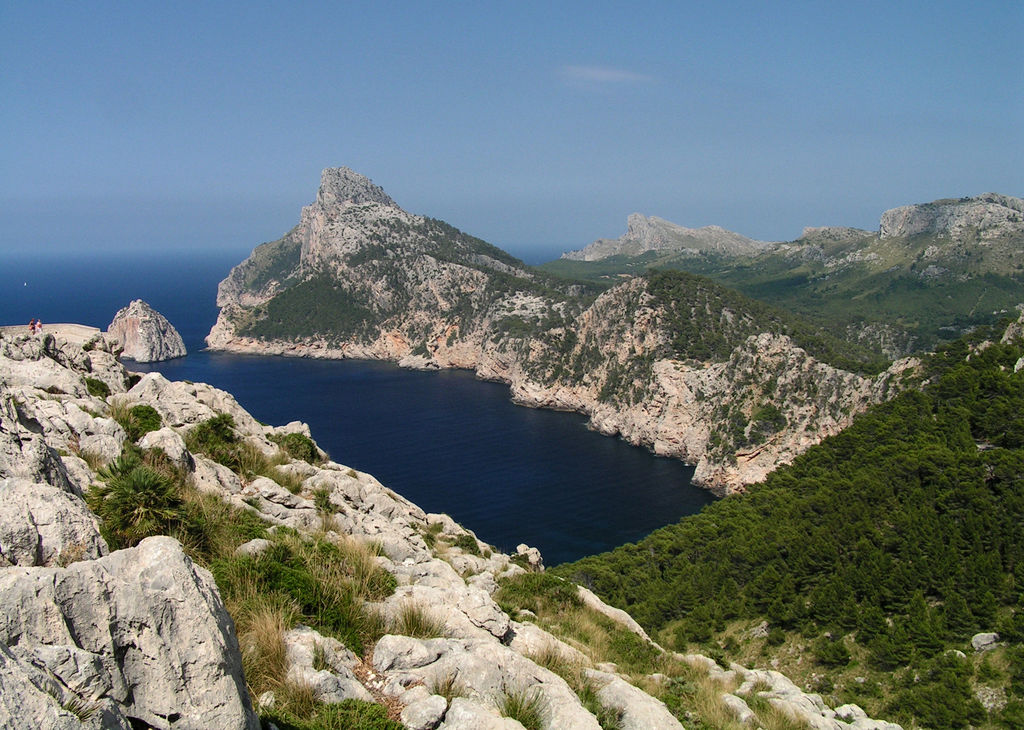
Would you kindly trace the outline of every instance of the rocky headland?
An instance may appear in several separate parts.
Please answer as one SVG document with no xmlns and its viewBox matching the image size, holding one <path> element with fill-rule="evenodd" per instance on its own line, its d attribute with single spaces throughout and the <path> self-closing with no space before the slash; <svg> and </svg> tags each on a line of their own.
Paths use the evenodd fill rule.
<svg viewBox="0 0 1024 730">
<path fill-rule="evenodd" d="M 408 214 L 365 177 L 344 168 L 325 170 L 315 201 L 303 209 L 297 226 L 280 240 L 259 246 L 220 283 L 218 294 L 219 317 L 206 341 L 211 349 L 304 357 L 385 359 L 409 367 L 474 369 L 480 377 L 508 383 L 515 401 L 524 405 L 575 411 L 588 415 L 594 428 L 697 466 L 695 481 L 723 495 L 741 489 L 848 424 L 857 412 L 894 394 L 912 361 L 901 361 L 879 375 L 867 375 L 824 349 L 809 350 L 829 337 L 806 336 L 781 316 L 696 277 L 633 277 L 601 293 L 584 285 L 546 277 L 503 252 L 435 220 Z M 701 228 L 701 245 L 723 250 L 758 250 L 762 244 Z M 630 229 L 651 239 L 662 235 L 662 221 L 636 219 Z"/>
<path fill-rule="evenodd" d="M 121 356 L 142 363 L 158 362 L 186 356 L 187 351 L 180 335 L 167 319 L 145 302 L 137 299 L 117 312 L 107 329 L 108 337 L 116 341 L 121 349 Z"/>
<path fill-rule="evenodd" d="M 512 605 L 507 586 L 524 587 L 523 576 L 544 576 L 539 553 L 522 545 L 515 556 L 501 554 L 443 514 L 427 514 L 371 477 L 327 459 L 300 422 L 280 427 L 262 426 L 227 393 L 204 384 L 170 382 L 157 373 L 138 376 L 126 371 L 101 333 L 78 344 L 47 333 L 40 337 L 0 334 L 0 725 L 13 728 L 256 728 L 301 690 L 314 707 L 350 712 L 379 704 L 407 728 L 522 728 L 499 710 L 510 695 L 534 697 L 544 728 L 599 728 L 612 717 L 620 728 L 682 728 L 682 722 L 656 696 L 678 686 L 684 675 L 737 720 L 757 726 L 759 713 L 782 713 L 814 728 L 895 728 L 850 705 L 832 709 L 776 672 L 719 666 L 706 657 L 665 653 L 626 615 L 572 585 L 555 617 Z M 261 651 L 267 632 L 254 630 L 253 595 L 238 595 L 239 572 L 268 576 L 256 595 L 318 582 L 293 557 L 307 551 L 342 551 L 344 562 L 310 564 L 344 571 L 357 562 L 366 596 L 356 602 L 356 614 L 377 617 L 373 634 L 349 634 L 321 598 L 270 630 L 280 649 L 273 663 Z M 557 626 L 568 618 L 560 610 L 647 647 L 663 671 L 654 675 L 609 664 L 606 655 Z M 222 527 L 244 525 L 255 538 L 238 545 L 209 537 Z M 162 502 L 154 482 L 173 474 L 176 491 Z M 189 522 L 186 506 L 205 516 L 201 532 Z M 133 503 L 134 488 L 149 496 Z M 271 663 L 280 675 L 265 676 Z"/>
</svg>

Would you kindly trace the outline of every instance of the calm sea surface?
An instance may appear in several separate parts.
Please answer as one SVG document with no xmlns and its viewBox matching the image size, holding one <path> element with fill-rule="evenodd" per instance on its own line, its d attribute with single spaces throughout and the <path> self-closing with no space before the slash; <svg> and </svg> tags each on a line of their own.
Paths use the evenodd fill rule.
<svg viewBox="0 0 1024 730">
<path fill-rule="evenodd" d="M 135 369 L 160 371 L 170 379 L 210 383 L 231 392 L 258 420 L 277 425 L 296 419 L 308 422 L 316 439 L 334 460 L 370 473 L 426 510 L 449 513 L 485 541 L 511 551 L 521 541 L 540 548 L 548 564 L 556 564 L 634 541 L 659 527 L 696 512 L 713 499 L 709 493 L 691 485 L 692 468 L 587 430 L 583 416 L 513 406 L 506 385 L 478 381 L 469 371 L 416 372 L 381 363 L 230 355 L 202 351 L 203 339 L 216 318 L 215 285 L 243 255 L 236 253 L 143 256 L 127 254 L 69 257 L 0 254 L 0 324 L 18 324 L 37 316 L 47 323 L 74 322 L 105 328 L 117 310 L 135 298 L 143 298 L 169 319 L 181 333 L 190 354 L 185 358 Z"/>
</svg>

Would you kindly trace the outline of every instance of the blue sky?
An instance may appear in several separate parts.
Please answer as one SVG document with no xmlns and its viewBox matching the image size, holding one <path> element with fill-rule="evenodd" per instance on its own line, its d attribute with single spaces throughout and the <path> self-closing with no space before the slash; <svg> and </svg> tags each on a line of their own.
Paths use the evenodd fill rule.
<svg viewBox="0 0 1024 730">
<path fill-rule="evenodd" d="M 879 214 L 891 206 L 991 191 L 1024 196 L 1024 2 L 998 2 L 553 2 L 193 3 L 0 1 L 0 248 L 146 247 L 248 250 L 287 231 L 314 194 L 322 167 L 346 165 L 372 178 L 407 210 L 440 218 L 531 261 L 546 260 L 598 238 L 619 236 L 634 210 L 691 226 L 715 224 L 761 239 L 792 240 L 806 224 L 876 227 Z"/>
</svg>

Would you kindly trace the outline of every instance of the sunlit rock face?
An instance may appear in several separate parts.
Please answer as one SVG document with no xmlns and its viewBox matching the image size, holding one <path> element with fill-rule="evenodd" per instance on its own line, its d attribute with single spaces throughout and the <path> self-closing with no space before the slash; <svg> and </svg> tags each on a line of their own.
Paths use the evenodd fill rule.
<svg viewBox="0 0 1024 730">
<path fill-rule="evenodd" d="M 127 306 L 118 311 L 107 330 L 108 336 L 117 341 L 122 348 L 122 356 L 140 363 L 157 362 L 186 356 L 187 352 L 181 336 L 166 318 L 142 300 L 134 300 Z"/>
</svg>

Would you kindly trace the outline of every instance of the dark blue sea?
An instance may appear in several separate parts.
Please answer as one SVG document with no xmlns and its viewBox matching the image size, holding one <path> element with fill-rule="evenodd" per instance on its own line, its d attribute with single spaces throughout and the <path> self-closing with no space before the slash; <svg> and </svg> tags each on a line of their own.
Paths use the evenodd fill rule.
<svg viewBox="0 0 1024 730">
<path fill-rule="evenodd" d="M 182 335 L 190 354 L 186 358 L 133 369 L 158 370 L 170 379 L 206 382 L 231 392 L 259 421 L 279 425 L 295 419 L 308 422 L 319 445 L 336 461 L 375 475 L 382 482 L 430 512 L 447 512 L 483 539 L 507 551 L 522 541 L 540 549 L 548 564 L 557 564 L 635 541 L 653 530 L 698 511 L 713 499 L 709 493 L 690 484 L 693 468 L 588 430 L 583 416 L 513 406 L 507 386 L 477 380 L 470 371 L 417 372 L 382 363 L 233 355 L 203 351 L 203 339 L 216 319 L 216 285 L 248 252 L 225 253 L 61 255 L 0 253 L 0 324 L 21 324 L 36 316 L 46 323 L 77 322 L 105 329 L 117 310 L 135 298 L 144 299 L 170 320 Z"/>
</svg>

